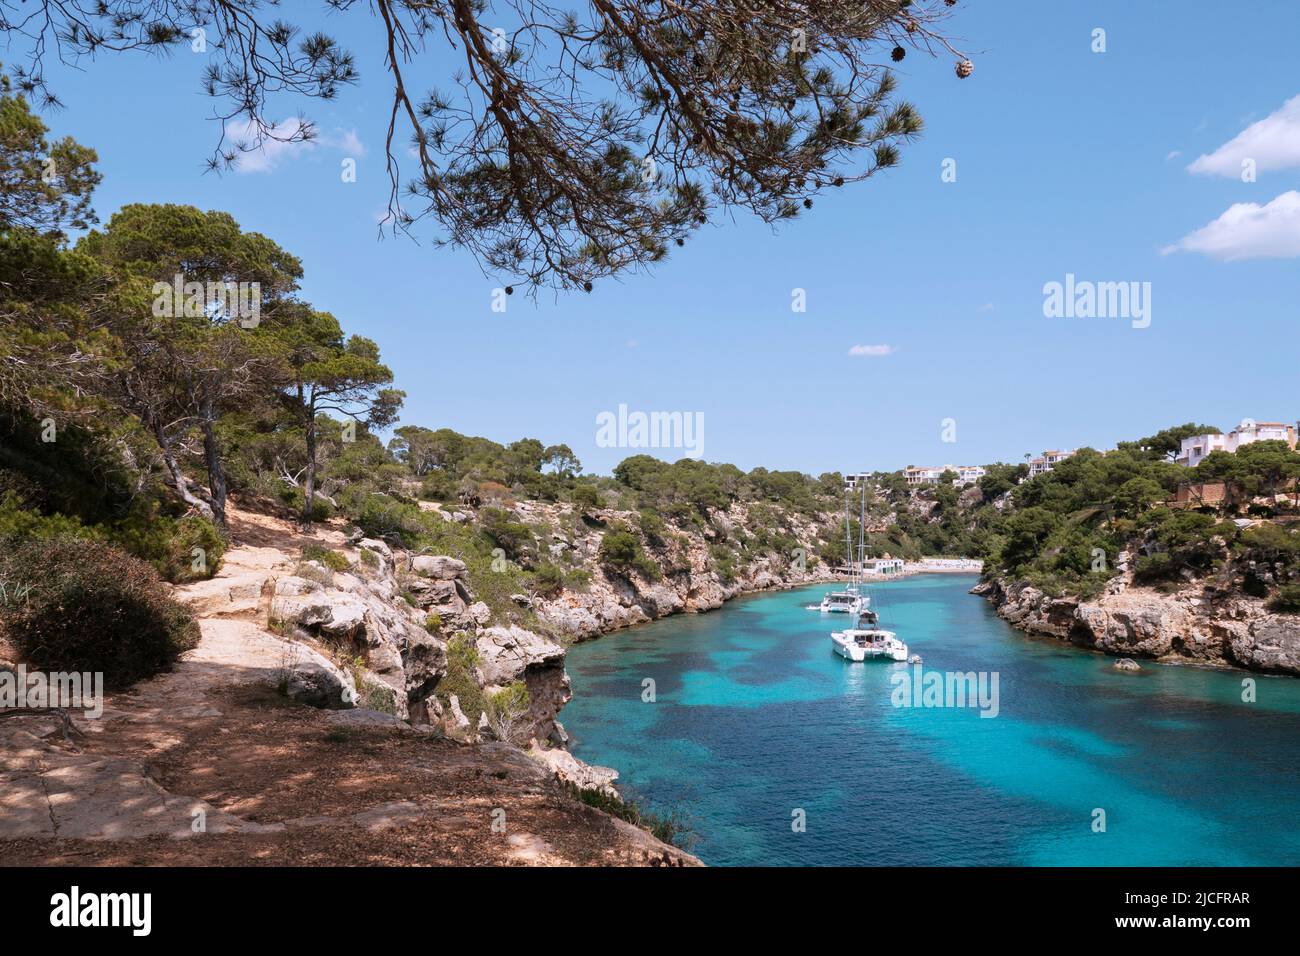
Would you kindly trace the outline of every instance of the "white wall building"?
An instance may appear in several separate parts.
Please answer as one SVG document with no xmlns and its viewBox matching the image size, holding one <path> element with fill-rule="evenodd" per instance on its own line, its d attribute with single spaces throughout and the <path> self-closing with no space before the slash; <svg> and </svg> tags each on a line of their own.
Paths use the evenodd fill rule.
<svg viewBox="0 0 1300 956">
<path fill-rule="evenodd" d="M 956 474 L 957 478 L 953 480 L 953 484 L 959 487 L 969 482 L 973 482 L 986 475 L 986 469 L 981 466 L 957 466 L 949 464 L 937 467 L 924 467 L 908 466 L 904 471 L 904 476 L 908 485 L 914 487 L 930 484 L 938 484 L 944 472 L 950 471 Z"/>
<path fill-rule="evenodd" d="M 1056 464 L 1074 455 L 1074 450 L 1045 450 L 1042 456 L 1032 459 L 1029 463 L 1029 477 L 1032 478 L 1051 471 Z"/>
<path fill-rule="evenodd" d="M 1213 451 L 1223 451 L 1234 454 L 1240 447 L 1257 441 L 1270 440 L 1285 441 L 1293 450 L 1297 443 L 1296 427 L 1278 422 L 1260 422 L 1247 418 L 1241 421 L 1237 428 L 1227 434 L 1210 434 L 1195 436 L 1183 440 L 1176 463 L 1188 467 L 1194 467 Z"/>
</svg>

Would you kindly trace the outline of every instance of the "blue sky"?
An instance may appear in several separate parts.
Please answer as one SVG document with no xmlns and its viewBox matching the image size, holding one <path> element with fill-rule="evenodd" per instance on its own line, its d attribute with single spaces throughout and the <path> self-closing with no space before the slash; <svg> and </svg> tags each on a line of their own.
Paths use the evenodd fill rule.
<svg viewBox="0 0 1300 956">
<path fill-rule="evenodd" d="M 266 169 L 214 176 L 201 171 L 217 132 L 198 84 L 203 55 L 109 56 L 75 71 L 47 71 L 67 109 L 46 117 L 53 130 L 98 149 L 105 178 L 95 203 L 102 220 L 129 201 L 175 202 L 225 210 L 303 258 L 305 296 L 354 331 L 376 338 L 408 397 L 402 421 L 509 440 L 524 436 L 569 443 L 590 471 L 605 472 L 633 450 L 596 447 L 596 415 L 617 408 L 703 412 L 705 459 L 811 472 L 1013 460 L 1048 447 L 1106 446 L 1193 418 L 1227 428 L 1243 417 L 1295 421 L 1295 328 L 1300 308 L 1300 218 L 1285 195 L 1300 188 L 1300 107 L 1279 113 L 1300 91 L 1293 46 L 1300 33 L 1300 4 L 1279 0 L 1253 3 L 1250 29 L 1227 29 L 1218 4 L 1001 0 L 963 4 L 949 26 L 976 65 L 972 79 L 957 80 L 951 60 L 910 54 L 900 71 L 901 93 L 919 108 L 927 130 L 895 170 L 820 198 L 810 213 L 776 230 L 744 217 L 710 226 L 651 273 L 599 284 L 592 294 L 513 296 L 504 315 L 490 310 L 492 289 L 511 277 L 484 276 L 466 252 L 376 235 L 388 192 L 382 150 L 389 92 L 380 46 L 362 8 L 323 23 L 357 53 L 363 81 L 331 103 L 300 103 L 324 136 L 317 148 L 267 158 Z M 1126 318 L 1045 318 L 1042 286 L 1069 273 L 1082 280 L 1151 282 L 1151 325 L 1136 330 Z M 1257 203 L 1188 242 L 1197 249 L 1168 250 L 1241 203 Z M 1257 182 L 1244 183 L 1236 172 L 1240 152 L 1260 154 Z M 414 71 L 421 82 L 448 87 L 437 56 Z M 358 182 L 340 182 L 340 159 L 358 158 Z M 806 289 L 807 312 L 790 311 L 793 288 Z M 957 160 L 957 182 L 940 181 L 943 159 Z M 1091 52 L 1093 29 L 1106 30 L 1106 53 Z M 887 346 L 885 355 L 851 356 L 853 346 Z M 956 444 L 941 441 L 946 418 L 956 419 Z"/>
</svg>

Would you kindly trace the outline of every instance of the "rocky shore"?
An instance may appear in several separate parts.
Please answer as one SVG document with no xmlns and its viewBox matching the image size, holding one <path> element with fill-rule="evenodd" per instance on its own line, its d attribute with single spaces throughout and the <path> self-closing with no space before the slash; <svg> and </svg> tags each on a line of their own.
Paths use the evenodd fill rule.
<svg viewBox="0 0 1300 956">
<path fill-rule="evenodd" d="M 1170 592 L 1134 585 L 1130 571 L 1110 581 L 1104 594 L 1088 600 L 1068 596 L 1052 597 L 1022 582 L 986 579 L 971 590 L 989 600 L 1003 619 L 1028 633 L 1049 636 L 1116 657 L 1235 667 L 1258 672 L 1300 675 L 1300 618 L 1270 612 L 1263 600 L 1198 582 Z"/>
</svg>

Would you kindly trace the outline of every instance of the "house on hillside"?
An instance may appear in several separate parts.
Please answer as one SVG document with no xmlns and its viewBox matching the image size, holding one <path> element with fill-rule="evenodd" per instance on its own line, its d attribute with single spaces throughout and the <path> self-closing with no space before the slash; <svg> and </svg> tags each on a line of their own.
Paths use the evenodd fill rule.
<svg viewBox="0 0 1300 956">
<path fill-rule="evenodd" d="M 1290 448 L 1295 449 L 1297 442 L 1297 432 L 1295 426 L 1278 422 L 1258 422 L 1246 417 L 1233 431 L 1226 434 L 1210 434 L 1195 436 L 1183 440 L 1176 462 L 1186 467 L 1194 467 L 1215 450 L 1234 454 L 1241 446 L 1264 440 L 1280 440 L 1286 442 Z"/>
<path fill-rule="evenodd" d="M 908 466 L 904 471 L 904 475 L 907 485 L 911 487 L 938 484 L 945 472 L 951 471 L 957 476 L 952 483 L 959 487 L 969 482 L 973 482 L 986 475 L 986 469 L 981 466 L 958 466 L 947 464 L 939 467 L 926 467 Z"/>
<path fill-rule="evenodd" d="M 1035 458 L 1028 462 L 1029 470 L 1029 478 L 1050 472 L 1056 464 L 1074 455 L 1074 450 L 1045 450 L 1042 456 Z"/>
</svg>

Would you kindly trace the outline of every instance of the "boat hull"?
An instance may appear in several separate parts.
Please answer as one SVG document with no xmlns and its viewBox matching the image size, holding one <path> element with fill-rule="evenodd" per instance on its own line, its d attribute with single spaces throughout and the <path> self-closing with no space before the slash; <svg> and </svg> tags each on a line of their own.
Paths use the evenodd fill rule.
<svg viewBox="0 0 1300 956">
<path fill-rule="evenodd" d="M 833 632 L 831 636 L 833 649 L 838 655 L 853 662 L 864 662 L 868 660 L 881 660 L 905 663 L 908 659 L 908 647 L 889 632 L 849 630 L 851 631 Z"/>
</svg>

